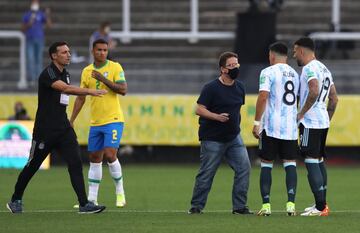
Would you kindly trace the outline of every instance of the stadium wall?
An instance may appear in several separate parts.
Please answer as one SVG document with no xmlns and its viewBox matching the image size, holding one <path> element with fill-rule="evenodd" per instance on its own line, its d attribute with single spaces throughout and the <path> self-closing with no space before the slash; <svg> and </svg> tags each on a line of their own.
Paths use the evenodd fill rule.
<svg viewBox="0 0 360 233">
<path fill-rule="evenodd" d="M 194 112 L 197 96 L 193 95 L 129 95 L 120 99 L 124 112 L 126 121 L 122 144 L 140 146 L 199 146 L 197 135 L 198 125 L 198 118 Z M 358 127 L 357 119 L 360 114 L 360 95 L 341 95 L 339 98 L 339 104 L 333 119 L 328 138 L 328 146 L 360 146 L 360 127 Z M 7 95 L 0 95 L 0 119 L 6 119 L 13 114 L 13 108 L 16 101 L 22 101 L 32 119 L 35 118 L 37 103 L 37 95 L 19 95 L 9 94 Z M 255 111 L 256 95 L 248 95 L 246 98 L 246 105 L 241 109 L 242 119 L 241 127 L 243 137 L 247 146 L 256 146 L 258 141 L 253 138 L 251 132 Z M 88 100 L 84 106 L 75 123 L 75 129 L 77 133 L 80 145 L 86 145 L 90 118 L 90 101 Z M 75 97 L 71 97 L 71 102 L 68 108 L 68 115 L 72 110 Z"/>
</svg>

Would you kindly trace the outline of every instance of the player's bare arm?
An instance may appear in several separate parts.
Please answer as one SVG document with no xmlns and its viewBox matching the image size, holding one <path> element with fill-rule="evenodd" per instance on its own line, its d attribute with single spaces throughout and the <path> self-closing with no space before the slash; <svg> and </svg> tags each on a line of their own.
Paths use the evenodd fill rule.
<svg viewBox="0 0 360 233">
<path fill-rule="evenodd" d="M 337 103 L 338 103 L 338 99 L 336 90 L 335 85 L 331 85 L 329 95 L 328 97 L 329 99 L 327 107 L 327 111 L 329 116 L 329 120 L 331 120 L 336 109 Z"/>
<path fill-rule="evenodd" d="M 266 104 L 269 94 L 269 92 L 265 91 L 260 91 L 257 100 L 256 107 L 256 111 L 254 124 L 253 128 L 252 133 L 255 138 L 259 139 L 260 121 L 263 114 L 265 110 Z M 256 121 L 256 125 L 255 123 Z"/>
<path fill-rule="evenodd" d="M 86 100 L 86 97 L 84 96 L 77 96 L 75 100 L 75 101 L 72 113 L 70 120 L 70 123 L 72 127 L 75 126 L 73 125 L 75 120 L 82 108 Z"/>
<path fill-rule="evenodd" d="M 52 88 L 57 90 L 63 93 L 73 95 L 84 95 L 82 96 L 89 95 L 101 97 L 103 95 L 107 93 L 107 91 L 105 90 L 100 90 L 84 88 L 76 87 L 78 86 L 69 85 L 64 82 L 60 80 L 56 81 L 51 85 Z"/>
<path fill-rule="evenodd" d="M 198 104 L 196 110 L 196 114 L 207 119 L 223 122 L 225 122 L 229 120 L 229 114 L 227 113 L 219 113 L 221 114 L 214 113 L 208 110 L 205 105 Z"/>
<path fill-rule="evenodd" d="M 298 120 L 302 119 L 307 111 L 312 107 L 316 100 L 319 94 L 319 90 L 318 83 L 317 79 L 313 79 L 308 82 L 309 90 L 309 92 L 305 103 L 303 107 L 298 114 L 297 118 Z"/>
<path fill-rule="evenodd" d="M 109 88 L 116 93 L 117 93 L 124 96 L 127 92 L 127 84 L 125 81 L 120 83 L 115 83 L 107 79 L 99 72 L 95 70 L 93 70 L 91 75 L 92 77 L 93 78 L 103 83 Z"/>
</svg>

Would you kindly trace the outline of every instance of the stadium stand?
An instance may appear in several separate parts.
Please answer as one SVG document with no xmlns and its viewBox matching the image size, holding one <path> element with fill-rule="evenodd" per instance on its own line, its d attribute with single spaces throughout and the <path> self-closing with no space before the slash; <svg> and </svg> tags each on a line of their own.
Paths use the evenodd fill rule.
<svg viewBox="0 0 360 233">
<path fill-rule="evenodd" d="M 234 50 L 234 40 L 224 39 L 222 40 L 201 40 L 197 43 L 191 44 L 186 40 L 134 40 L 129 44 L 119 43 L 114 52 L 114 57 L 124 66 L 128 80 L 130 93 L 198 93 L 203 83 L 213 78 L 217 75 L 216 61 L 219 54 L 226 50 Z M 88 57 L 88 39 L 99 23 L 106 20 L 111 21 L 113 30 L 122 30 L 122 19 L 121 14 L 122 0 L 109 0 L 105 2 L 94 0 L 65 0 L 61 1 L 50 0 L 42 2 L 42 7 L 51 7 L 54 26 L 46 32 L 46 45 L 56 40 L 66 40 L 77 55 Z M 298 37 L 314 31 L 328 31 L 331 18 L 331 1 L 325 0 L 287 0 L 278 15 L 277 24 L 277 37 L 291 44 Z M 131 30 L 188 31 L 190 20 L 189 16 L 190 0 L 131 0 Z M 248 0 L 229 0 L 225 1 L 211 0 L 199 0 L 199 31 L 233 31 L 236 27 L 236 12 L 246 12 L 248 6 Z M 353 51 L 349 52 L 346 62 L 340 55 L 341 51 L 336 51 L 331 58 L 325 57 L 324 63 L 333 71 L 337 84 L 340 93 L 360 93 L 360 84 L 357 80 L 358 70 L 352 67 L 360 67 L 359 42 L 356 42 Z M 18 63 L 19 49 L 19 41 L 0 38 L 0 91 L 17 91 L 16 85 L 19 75 Z M 1 0 L 0 5 L 2 12 L 0 16 L 0 30 L 19 30 L 22 14 L 28 7 L 29 0 Z M 342 0 L 341 4 L 342 16 L 342 27 L 348 30 L 360 31 L 360 17 L 358 13 L 360 2 L 348 0 Z M 80 78 L 80 73 L 86 62 L 74 63 L 69 67 L 73 82 L 78 83 Z"/>
</svg>

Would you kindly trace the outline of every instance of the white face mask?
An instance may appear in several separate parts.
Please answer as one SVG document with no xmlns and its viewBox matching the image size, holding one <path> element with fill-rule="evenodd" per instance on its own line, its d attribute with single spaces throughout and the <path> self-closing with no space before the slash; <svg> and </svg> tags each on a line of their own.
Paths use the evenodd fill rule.
<svg viewBox="0 0 360 233">
<path fill-rule="evenodd" d="M 111 29 L 110 27 L 106 27 L 105 26 L 104 31 L 106 34 L 110 33 Z"/>
<path fill-rule="evenodd" d="M 39 4 L 38 3 L 34 3 L 30 5 L 32 6 L 29 8 L 33 11 L 38 11 L 39 9 Z"/>
</svg>

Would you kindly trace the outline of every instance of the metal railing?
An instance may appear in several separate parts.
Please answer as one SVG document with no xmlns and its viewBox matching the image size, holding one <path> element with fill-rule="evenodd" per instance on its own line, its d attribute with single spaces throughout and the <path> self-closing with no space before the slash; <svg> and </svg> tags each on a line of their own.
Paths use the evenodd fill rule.
<svg viewBox="0 0 360 233">
<path fill-rule="evenodd" d="M 130 15 L 131 13 L 130 0 L 122 0 L 122 10 L 123 24 L 122 31 L 115 31 L 111 32 L 111 36 L 118 39 L 124 43 L 129 43 L 134 39 L 186 39 L 191 43 L 195 43 L 202 39 L 235 39 L 235 32 L 213 32 L 199 31 L 199 0 L 190 0 L 190 31 L 131 31 L 131 24 Z M 340 32 L 340 17 L 341 5 L 340 0 L 332 0 L 332 22 L 335 32 L 315 32 L 309 35 L 312 38 L 318 40 L 360 40 L 360 32 Z M 26 89 L 28 85 L 27 83 L 26 74 L 25 37 L 21 31 L 16 31 L 0 30 L 0 38 L 16 38 L 20 40 L 19 64 L 20 72 L 20 77 L 17 86 L 20 89 Z"/>
<path fill-rule="evenodd" d="M 332 23 L 335 32 L 339 32 L 340 31 L 340 27 L 341 23 L 340 24 L 341 10 L 341 5 L 340 0 L 332 0 Z"/>
<path fill-rule="evenodd" d="M 123 0 L 122 2 L 123 6 L 122 10 L 123 22 L 123 31 L 114 31 L 110 33 L 111 36 L 118 39 L 124 43 L 130 43 L 132 39 L 187 39 L 191 43 L 197 43 L 199 39 L 231 39 L 235 38 L 235 32 L 199 32 L 199 7 L 198 0 L 190 0 L 190 31 L 175 32 L 159 31 L 131 31 L 131 24 L 130 15 L 131 13 L 130 0 Z M 340 32 L 340 28 L 341 4 L 340 0 L 332 0 L 332 17 L 331 21 L 335 32 Z M 341 37 L 344 40 L 358 38 L 356 33 L 348 33 L 334 34 L 326 32 L 317 32 L 312 34 L 313 39 L 321 39 L 325 40 L 324 37 L 329 36 L 334 40 L 339 40 Z"/>
<path fill-rule="evenodd" d="M 132 39 L 187 39 L 191 43 L 197 43 L 199 39 L 231 39 L 235 38 L 235 32 L 199 32 L 199 7 L 198 0 L 190 0 L 190 31 L 181 31 L 177 32 L 167 31 L 131 31 L 130 12 L 130 0 L 123 0 L 122 2 L 123 6 L 122 10 L 123 22 L 123 31 L 114 31 L 109 34 L 114 38 L 118 38 L 121 42 L 126 43 L 130 43 Z"/>
<path fill-rule="evenodd" d="M 340 0 L 332 0 L 332 23 L 334 31 L 335 32 L 314 32 L 309 35 L 312 39 L 319 40 L 329 40 L 333 41 L 342 40 L 360 40 L 360 32 L 341 32 L 341 20 L 340 22 L 341 14 L 341 4 Z"/>
<path fill-rule="evenodd" d="M 360 32 L 315 32 L 313 33 L 312 33 L 308 36 L 316 40 L 360 40 Z"/>
<path fill-rule="evenodd" d="M 27 86 L 26 74 L 26 70 L 25 66 L 26 66 L 25 46 L 25 38 L 24 34 L 20 31 L 0 30 L 0 38 L 4 38 L 6 39 L 11 38 L 15 38 L 19 39 L 20 43 L 19 60 L 20 75 L 19 80 L 17 84 L 17 87 L 20 89 L 26 89 L 28 85 Z"/>
</svg>

